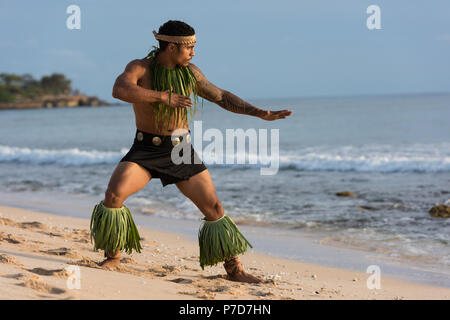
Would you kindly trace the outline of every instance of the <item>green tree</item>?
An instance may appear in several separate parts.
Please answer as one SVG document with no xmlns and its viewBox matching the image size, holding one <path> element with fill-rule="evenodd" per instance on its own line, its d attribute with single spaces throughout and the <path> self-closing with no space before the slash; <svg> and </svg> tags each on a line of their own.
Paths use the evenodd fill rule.
<svg viewBox="0 0 450 320">
<path fill-rule="evenodd" d="M 0 102 L 6 102 L 19 101 L 25 99 L 34 99 L 45 94 L 56 95 L 63 94 L 67 95 L 72 92 L 71 85 L 71 80 L 67 79 L 64 74 L 54 73 L 49 76 L 44 76 L 39 80 L 34 79 L 32 75 L 27 73 L 22 75 L 18 75 L 13 73 L 0 73 Z"/>
<path fill-rule="evenodd" d="M 13 74 L 4 73 L 0 73 L 0 78 L 2 82 L 8 86 L 21 86 L 22 82 L 23 82 L 23 77 L 19 75 L 12 73 Z"/>
<path fill-rule="evenodd" d="M 32 75 L 28 74 L 25 74 L 21 77 L 23 77 L 22 86 L 24 90 L 24 93 L 27 98 L 32 98 L 43 95 L 43 90 L 42 88 L 39 80 L 34 79 Z"/>
<path fill-rule="evenodd" d="M 0 84 L 0 102 L 13 102 L 17 99 L 16 98 L 13 94 L 11 94 L 5 84 L 1 83 Z"/>
<path fill-rule="evenodd" d="M 19 75 L 13 73 L 11 74 L 5 73 L 1 73 L 0 76 L 1 83 L 4 87 L 3 95 L 4 99 L 8 99 L 6 97 L 11 95 L 15 97 L 18 96 L 20 97 L 22 95 L 23 91 L 22 87 L 23 77 Z"/>
<path fill-rule="evenodd" d="M 69 94 L 71 90 L 71 80 L 67 79 L 64 74 L 54 73 L 52 75 L 48 76 L 43 76 L 40 81 L 40 84 L 42 89 L 44 93 L 55 94 Z"/>
</svg>

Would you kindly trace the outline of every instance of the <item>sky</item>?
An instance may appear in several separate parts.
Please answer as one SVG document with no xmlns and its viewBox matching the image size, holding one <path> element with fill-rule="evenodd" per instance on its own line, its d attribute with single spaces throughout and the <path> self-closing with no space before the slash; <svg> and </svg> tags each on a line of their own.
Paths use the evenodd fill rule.
<svg viewBox="0 0 450 320">
<path fill-rule="evenodd" d="M 340 0 L 268 1 L 264 0 L 228 1 L 182 1 L 56 0 L 25 1 L 21 0 L 0 0 L 0 72 L 29 73 L 36 78 L 56 72 L 65 74 L 72 82 L 72 87 L 90 95 L 96 95 L 105 100 L 117 102 L 112 96 L 112 88 L 115 80 L 131 60 L 144 57 L 157 42 L 152 33 L 168 20 L 181 20 L 192 26 L 196 31 L 197 41 L 193 63 L 198 66 L 210 81 L 220 88 L 230 91 L 244 99 L 413 93 L 450 92 L 450 0 L 423 1 L 413 0 Z M 67 29 L 66 22 L 70 15 L 65 11 L 72 4 L 80 7 L 81 29 Z M 372 15 L 365 12 L 370 5 L 379 5 L 381 29 L 369 30 L 365 21 Z"/>
</svg>

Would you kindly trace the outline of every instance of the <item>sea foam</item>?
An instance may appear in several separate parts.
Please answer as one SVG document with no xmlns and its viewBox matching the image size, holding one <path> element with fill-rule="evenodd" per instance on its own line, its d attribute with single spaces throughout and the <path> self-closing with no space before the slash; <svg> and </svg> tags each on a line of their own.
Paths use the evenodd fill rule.
<svg viewBox="0 0 450 320">
<path fill-rule="evenodd" d="M 325 147 L 324 146 L 303 148 L 296 151 L 279 151 L 280 170 L 311 171 L 346 171 L 369 172 L 450 172 L 450 144 L 442 144 L 435 145 L 411 145 L 402 147 L 385 145 L 355 146 Z M 55 150 L 49 149 L 34 149 L 0 145 L 0 162 L 7 163 L 26 163 L 38 165 L 53 164 L 64 166 L 81 166 L 103 164 L 116 164 L 128 152 L 129 148 L 122 148 L 118 151 L 82 150 L 75 148 Z M 248 159 L 244 165 L 232 160 L 238 158 L 237 154 L 225 157 L 221 163 L 216 163 L 213 155 L 203 153 L 202 158 L 206 165 L 213 167 L 229 167 L 247 169 L 267 166 L 267 162 L 260 160 L 257 154 L 246 154 L 249 159 L 257 159 L 257 164 L 249 164 Z"/>
</svg>

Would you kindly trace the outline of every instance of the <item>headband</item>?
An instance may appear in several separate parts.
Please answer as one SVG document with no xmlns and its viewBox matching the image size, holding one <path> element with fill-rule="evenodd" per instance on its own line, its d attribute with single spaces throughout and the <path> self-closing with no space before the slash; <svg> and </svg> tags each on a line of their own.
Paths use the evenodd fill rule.
<svg viewBox="0 0 450 320">
<path fill-rule="evenodd" d="M 172 42 L 182 44 L 192 44 L 196 42 L 196 38 L 195 34 L 190 36 L 174 36 L 158 34 L 154 29 L 153 32 L 153 33 L 156 39 L 168 42 Z"/>
</svg>

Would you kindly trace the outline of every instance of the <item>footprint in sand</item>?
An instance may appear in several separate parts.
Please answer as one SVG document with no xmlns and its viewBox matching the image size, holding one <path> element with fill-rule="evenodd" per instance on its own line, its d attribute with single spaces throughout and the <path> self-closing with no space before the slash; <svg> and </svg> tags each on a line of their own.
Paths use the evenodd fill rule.
<svg viewBox="0 0 450 320">
<path fill-rule="evenodd" d="M 210 280 L 218 279 L 222 279 L 227 280 L 227 276 L 225 275 L 220 274 L 218 275 L 214 275 L 210 276 L 200 275 L 202 278 Z"/>
<path fill-rule="evenodd" d="M 186 266 L 184 266 L 184 269 L 190 271 L 195 271 L 199 272 L 197 271 L 202 271 L 202 269 L 200 268 L 193 268 Z"/>
<path fill-rule="evenodd" d="M 115 271 L 117 272 L 131 274 L 137 276 L 152 278 L 154 278 L 154 275 L 150 272 L 134 267 L 127 266 L 123 265 L 119 265 L 115 266 L 112 266 L 104 268 L 100 267 L 104 270 Z"/>
<path fill-rule="evenodd" d="M 126 258 L 122 258 L 120 261 L 121 263 L 128 264 L 137 265 L 137 262 L 131 258 L 125 257 Z"/>
<path fill-rule="evenodd" d="M 177 279 L 167 280 L 169 281 L 181 284 L 190 284 L 196 287 L 196 291 L 192 292 L 184 291 L 177 292 L 181 294 L 192 295 L 197 295 L 198 298 L 205 299 L 213 299 L 217 293 L 226 294 L 236 296 L 242 296 L 243 292 L 232 287 L 228 285 L 223 285 L 219 282 L 209 283 L 206 285 L 200 281 L 194 281 L 190 279 L 182 278 L 175 278 Z"/>
<path fill-rule="evenodd" d="M 213 282 L 213 280 L 203 280 L 195 281 L 193 284 L 203 291 L 210 293 L 216 292 L 217 293 L 223 293 L 232 290 L 232 286 L 226 282 L 226 280 L 220 278 L 216 278 Z M 236 287 L 237 287 L 236 284 L 232 284 Z M 238 286 L 240 287 L 239 283 Z"/>
<path fill-rule="evenodd" d="M 189 284 L 193 283 L 193 280 L 189 279 L 181 278 L 175 278 L 177 279 L 167 280 L 169 281 L 182 284 Z"/>
<path fill-rule="evenodd" d="M 78 229 L 74 229 L 71 231 L 69 230 L 70 234 L 65 234 L 57 232 L 49 231 L 40 231 L 38 232 L 47 235 L 51 237 L 59 237 L 65 239 L 70 239 L 74 241 L 75 242 L 85 243 L 89 243 L 90 236 L 89 232 L 84 230 L 80 231 L 75 231 Z"/>
<path fill-rule="evenodd" d="M 83 266 L 93 268 L 102 269 L 98 264 L 98 263 L 94 261 L 89 258 L 85 257 L 84 258 L 83 255 L 81 260 L 69 262 L 69 264 L 74 265 Z"/>
<path fill-rule="evenodd" d="M 176 293 L 186 295 L 190 295 L 194 296 L 199 292 L 195 291 L 189 292 L 190 291 L 179 291 Z"/>
<path fill-rule="evenodd" d="M 0 263 L 11 264 L 23 267 L 23 264 L 22 264 L 14 259 L 16 258 L 14 258 L 5 254 L 0 254 Z"/>
<path fill-rule="evenodd" d="M 242 290 L 225 285 L 221 285 L 217 286 L 213 286 L 215 287 L 205 289 L 206 292 L 209 293 L 218 293 L 230 295 L 237 297 L 240 297 L 245 294 L 244 293 Z"/>
<path fill-rule="evenodd" d="M 74 243 L 75 242 L 84 243 L 88 243 L 91 242 L 87 239 L 83 238 L 73 238 Z"/>
<path fill-rule="evenodd" d="M 16 226 L 16 224 L 13 220 L 6 218 L 0 218 L 0 225 L 11 226 Z"/>
<path fill-rule="evenodd" d="M 194 296 L 197 298 L 207 300 L 211 300 L 215 299 L 216 295 L 217 294 L 210 292 L 206 292 L 201 290 L 199 291 L 195 291 L 191 292 L 187 291 L 179 291 L 176 293 L 180 294 Z"/>
<path fill-rule="evenodd" d="M 268 279 L 263 279 L 263 280 L 262 284 L 273 285 L 271 286 L 277 287 L 278 283 L 278 281 L 273 280 L 275 279 L 270 278 Z M 261 285 L 259 284 L 254 284 L 257 285 Z"/>
<path fill-rule="evenodd" d="M 1 232 L 0 233 L 0 242 L 7 242 L 13 244 L 18 244 L 22 242 L 17 238 L 12 235 L 13 234 L 8 234 Z"/>
<path fill-rule="evenodd" d="M 231 289 L 230 287 L 225 285 L 220 285 L 222 286 L 219 286 L 212 288 L 207 289 L 208 292 L 225 292 L 230 290 Z"/>
<path fill-rule="evenodd" d="M 70 258 L 76 258 L 74 259 L 84 258 L 79 254 L 77 253 L 72 251 L 71 249 L 62 247 L 62 248 L 46 250 L 41 250 L 41 252 L 51 255 L 64 256 Z"/>
<path fill-rule="evenodd" d="M 50 236 L 51 237 L 64 237 L 64 235 L 58 233 L 52 232 L 43 231 L 39 231 L 39 233 Z"/>
<path fill-rule="evenodd" d="M 0 218 L 0 225 L 13 226 L 28 229 L 36 228 L 39 229 L 43 229 L 43 230 L 47 229 L 47 226 L 37 221 L 29 222 L 23 222 L 17 223 L 14 221 L 10 219 L 6 218 Z"/>
<path fill-rule="evenodd" d="M 119 266 L 115 266 L 108 269 L 114 271 L 115 271 L 123 273 L 126 273 L 138 276 L 142 276 L 151 277 L 152 279 L 152 274 L 143 270 L 140 270 L 136 268 L 120 265 Z"/>
<path fill-rule="evenodd" d="M 46 225 L 43 224 L 37 221 L 32 221 L 34 222 L 26 222 L 18 223 L 17 225 L 21 228 L 29 229 L 33 229 L 35 228 L 44 230 L 47 229 Z"/>
<path fill-rule="evenodd" d="M 88 236 L 90 235 L 90 231 L 85 229 L 72 229 L 73 234 L 79 234 L 83 235 Z"/>
<path fill-rule="evenodd" d="M 41 268 L 35 268 L 33 269 L 27 269 L 28 271 L 39 275 L 50 276 L 54 276 L 60 278 L 66 279 L 70 277 L 71 275 L 67 270 L 63 269 L 55 269 L 53 270 Z"/>
<path fill-rule="evenodd" d="M 152 273 L 156 276 L 160 277 L 164 277 L 168 275 L 169 274 L 175 274 L 181 271 L 180 270 L 178 267 L 174 266 L 166 265 L 161 266 L 163 267 L 153 267 L 148 269 L 148 271 Z"/>
<path fill-rule="evenodd" d="M 250 294 L 255 296 L 262 297 L 274 296 L 274 294 L 273 293 L 268 291 L 267 292 L 256 290 L 254 290 L 249 292 Z"/>
<path fill-rule="evenodd" d="M 198 288 L 194 291 L 179 291 L 176 293 L 180 294 L 194 296 L 197 298 L 201 299 L 210 300 L 215 298 L 216 294 L 211 292 L 207 292 L 202 289 L 202 288 Z"/>
<path fill-rule="evenodd" d="M 216 295 L 215 293 L 203 292 L 199 292 L 199 295 L 198 293 L 197 298 L 202 299 L 208 300 L 212 300 L 214 299 Z"/>
<path fill-rule="evenodd" d="M 57 294 L 61 294 L 67 292 L 63 289 L 57 288 L 58 287 L 53 287 L 44 282 L 38 275 L 33 274 L 29 274 L 19 273 L 20 274 L 16 274 L 5 276 L 4 277 L 15 279 L 16 279 L 24 282 L 17 284 L 19 286 L 30 288 L 43 293 Z"/>
<path fill-rule="evenodd" d="M 192 256 L 188 257 L 182 257 L 182 259 L 190 261 L 195 261 L 195 262 L 199 261 L 199 256 Z"/>
<path fill-rule="evenodd" d="M 176 273 L 180 271 L 180 269 L 178 267 L 169 265 L 163 265 L 162 268 L 172 273 Z"/>
<path fill-rule="evenodd" d="M 93 268 L 110 271 L 118 271 L 116 272 L 126 273 L 134 275 L 148 277 L 153 278 L 153 274 L 144 270 L 140 270 L 136 268 L 127 266 L 119 265 L 106 268 L 102 268 L 98 263 L 86 257 L 81 257 L 84 259 L 72 262 L 69 262 L 69 264 L 88 267 Z M 124 259 L 128 259 L 133 260 L 129 258 L 124 258 Z"/>
<path fill-rule="evenodd" d="M 90 231 L 86 230 L 73 229 L 72 233 L 72 237 L 76 238 L 75 237 L 75 234 L 78 238 L 76 239 L 81 240 L 88 241 L 90 238 Z"/>
<path fill-rule="evenodd" d="M 32 275 L 21 273 L 17 274 L 16 274 L 8 276 L 9 278 L 13 278 L 19 280 L 25 281 L 30 280 L 42 281 L 42 279 L 37 275 Z"/>
<path fill-rule="evenodd" d="M 32 278 L 25 278 L 23 283 L 18 284 L 19 286 L 23 286 L 43 293 L 54 294 L 62 294 L 66 292 L 64 289 L 56 288 L 58 287 L 53 287 L 44 282 L 40 279 Z"/>
</svg>

